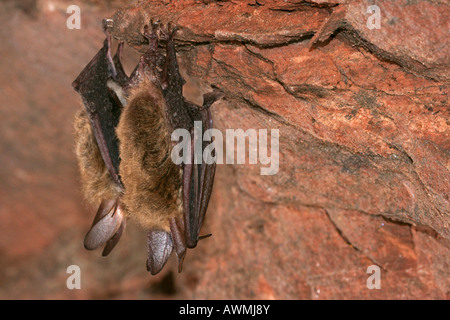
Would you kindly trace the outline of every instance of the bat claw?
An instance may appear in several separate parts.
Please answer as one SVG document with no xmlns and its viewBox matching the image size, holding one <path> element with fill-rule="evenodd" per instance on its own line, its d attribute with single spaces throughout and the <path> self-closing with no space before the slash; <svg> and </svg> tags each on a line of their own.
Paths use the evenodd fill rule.
<svg viewBox="0 0 450 320">
<path fill-rule="evenodd" d="M 158 28 L 161 23 L 162 22 L 158 19 L 155 21 L 153 21 L 153 18 L 150 22 L 151 26 L 152 26 L 152 30 L 154 30 L 155 34 Z"/>
<path fill-rule="evenodd" d="M 200 240 L 208 238 L 212 236 L 211 232 L 210 234 L 202 235 L 204 236 L 199 236 L 198 240 L 200 241 Z"/>
<path fill-rule="evenodd" d="M 114 20 L 112 19 L 103 19 L 102 23 L 104 32 L 105 34 L 109 34 L 114 26 Z"/>
<path fill-rule="evenodd" d="M 176 33 L 179 29 L 179 27 L 177 26 L 173 26 L 170 22 L 168 25 L 168 29 L 170 40 L 172 40 Z"/>
<path fill-rule="evenodd" d="M 152 18 L 149 25 L 145 25 L 144 27 L 144 31 L 143 36 L 150 41 L 153 41 L 154 39 L 158 39 L 158 30 L 161 23 L 159 19 L 155 21 Z M 150 28 L 151 26 L 151 30 L 150 32 Z"/>
<path fill-rule="evenodd" d="M 143 36 L 148 40 L 151 42 L 157 40 L 158 37 L 156 32 L 156 28 L 154 24 L 151 24 L 152 27 L 150 32 L 150 28 L 149 25 L 145 25 L 144 28 Z"/>
<path fill-rule="evenodd" d="M 150 25 L 145 25 L 144 28 L 143 37 L 149 41 L 149 46 L 147 52 L 141 56 L 141 69 L 144 69 L 144 65 L 152 65 L 153 73 L 156 73 L 155 67 L 158 63 L 158 59 L 160 59 L 160 55 L 158 52 L 158 39 L 159 41 L 158 32 L 158 27 L 160 23 L 158 19 L 155 22 L 151 20 Z M 149 29 L 151 25 L 151 30 Z"/>
<path fill-rule="evenodd" d="M 225 94 L 219 91 L 212 91 L 214 92 L 207 93 L 203 95 L 203 105 L 197 109 L 201 110 L 206 110 L 210 108 L 214 102 L 215 102 L 221 99 L 225 98 Z"/>
</svg>

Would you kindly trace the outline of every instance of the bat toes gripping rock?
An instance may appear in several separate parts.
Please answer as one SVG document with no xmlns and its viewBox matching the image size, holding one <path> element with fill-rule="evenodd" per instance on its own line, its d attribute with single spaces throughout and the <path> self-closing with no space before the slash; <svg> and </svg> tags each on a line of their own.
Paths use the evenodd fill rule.
<svg viewBox="0 0 450 320">
<path fill-rule="evenodd" d="M 161 40 L 165 41 L 169 41 L 173 40 L 174 36 L 179 29 L 179 27 L 173 25 L 173 24 L 169 22 L 170 23 L 164 24 L 160 24 L 159 29 L 159 36 Z"/>
<path fill-rule="evenodd" d="M 150 23 L 150 25 L 145 25 L 144 28 L 143 36 L 151 42 L 151 41 L 156 39 L 158 38 L 157 31 L 160 24 L 160 21 L 158 20 L 155 21 L 151 20 Z M 151 31 L 150 29 L 151 26 Z"/>
</svg>

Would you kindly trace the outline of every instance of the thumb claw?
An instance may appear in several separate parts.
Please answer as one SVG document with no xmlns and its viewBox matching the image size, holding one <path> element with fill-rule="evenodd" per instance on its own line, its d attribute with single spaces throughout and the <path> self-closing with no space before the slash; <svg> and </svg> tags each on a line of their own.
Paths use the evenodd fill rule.
<svg viewBox="0 0 450 320">
<path fill-rule="evenodd" d="M 207 93 L 203 95 L 203 101 L 204 99 L 203 105 L 203 109 L 207 109 L 208 108 L 215 102 L 225 97 L 225 95 L 223 92 L 217 91 L 212 91 L 214 92 Z"/>
</svg>

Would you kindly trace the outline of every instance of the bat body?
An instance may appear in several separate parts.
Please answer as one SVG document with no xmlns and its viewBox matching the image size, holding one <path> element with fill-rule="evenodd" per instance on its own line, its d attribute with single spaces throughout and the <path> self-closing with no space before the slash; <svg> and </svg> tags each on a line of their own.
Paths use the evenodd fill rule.
<svg viewBox="0 0 450 320">
<path fill-rule="evenodd" d="M 215 164 L 196 164 L 192 161 L 177 166 L 170 157 L 173 144 L 170 138 L 173 130 L 182 128 L 193 132 L 194 121 L 202 121 L 204 131 L 212 127 L 212 119 L 209 107 L 223 95 L 217 92 L 205 94 L 203 107 L 186 102 L 181 92 L 184 81 L 179 72 L 173 37 L 176 31 L 169 25 L 165 27 L 157 23 L 145 27 L 144 35 L 149 41 L 148 51 L 141 56 L 140 62 L 129 78 L 124 72 L 121 62 L 123 43 L 120 43 L 116 55 L 111 57 L 111 37 L 107 23 L 105 23 L 106 38 L 103 47 L 72 84 L 82 97 L 85 108 L 75 116 L 75 131 L 76 149 L 85 197 L 91 202 L 100 205 L 91 228 L 84 239 L 85 248 L 91 250 L 104 246 L 103 255 L 108 255 L 119 240 L 129 218 L 148 231 L 148 252 L 147 269 L 153 274 L 159 273 L 174 250 L 178 258 L 180 272 L 187 248 L 194 248 L 203 237 L 199 235 L 210 197 L 215 173 Z M 159 53 L 157 43 L 161 41 L 165 42 L 166 50 L 165 56 Z"/>
</svg>

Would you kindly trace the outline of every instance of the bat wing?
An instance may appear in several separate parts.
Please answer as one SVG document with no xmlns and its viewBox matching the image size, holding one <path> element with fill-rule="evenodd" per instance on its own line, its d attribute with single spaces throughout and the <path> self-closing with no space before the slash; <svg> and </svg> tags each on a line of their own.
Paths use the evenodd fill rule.
<svg viewBox="0 0 450 320">
<path fill-rule="evenodd" d="M 201 159 L 201 163 L 194 164 L 194 147 L 193 134 L 191 134 L 192 139 L 191 144 L 191 164 L 185 164 L 183 171 L 183 194 L 185 237 L 186 248 L 194 248 L 199 240 L 210 235 L 202 236 L 199 235 L 208 206 L 212 191 L 216 167 L 216 162 L 207 159 L 203 155 L 204 150 L 209 143 L 202 141 Z M 203 107 L 199 107 L 194 111 L 195 107 L 190 106 L 194 119 L 202 122 L 202 131 L 199 136 L 202 137 L 207 130 L 213 128 L 213 121 L 209 107 L 218 99 L 222 98 L 223 94 L 219 92 L 213 92 L 204 95 L 204 102 Z"/>
<path fill-rule="evenodd" d="M 118 140 L 115 131 L 123 108 L 125 104 L 125 94 L 123 88 L 128 84 L 129 80 L 121 64 L 121 58 L 123 43 L 120 42 L 116 55 L 111 58 L 111 36 L 108 32 L 102 48 L 83 70 L 72 85 L 81 96 L 91 124 L 93 133 L 105 165 L 113 181 L 119 189 L 124 190 L 119 174 L 119 167 L 120 161 Z M 86 249 L 93 250 L 106 244 L 102 256 L 108 255 L 118 242 L 125 227 L 125 221 L 121 212 L 119 199 L 105 199 L 101 203 L 91 228 L 86 235 L 84 243 Z"/>
<path fill-rule="evenodd" d="M 199 164 L 194 163 L 195 152 L 194 129 L 191 129 L 191 147 L 190 162 L 183 165 L 182 184 L 183 206 L 183 215 L 182 219 L 174 218 L 170 219 L 170 227 L 173 246 L 178 259 L 178 272 L 181 272 L 186 250 L 186 248 L 195 248 L 200 239 L 211 236 L 211 234 L 203 236 L 199 235 L 207 209 L 212 190 L 216 166 L 216 163 L 212 161 L 205 161 L 202 156 L 202 160 Z M 206 108 L 200 111 L 196 108 L 193 113 L 198 115 L 193 119 L 201 120 L 202 124 L 202 132 L 198 135 L 202 137 L 204 132 L 212 127 L 212 119 L 210 110 Z M 203 141 L 201 150 L 202 155 L 206 145 Z"/>
<path fill-rule="evenodd" d="M 115 64 L 110 54 L 110 46 L 111 40 L 109 36 L 104 43 L 103 47 L 85 68 L 73 83 L 73 87 L 81 96 L 92 126 L 94 135 L 106 167 L 115 183 L 122 188 L 122 184 L 119 177 L 119 149 L 115 131 L 123 107 L 121 103 L 118 103 L 118 99 L 112 95 L 111 90 L 108 86 L 108 81 L 112 80 L 120 84 L 122 78 L 117 76 L 116 62 Z"/>
<path fill-rule="evenodd" d="M 175 218 L 170 221 L 170 227 L 173 246 L 178 258 L 178 269 L 180 273 L 187 248 L 195 248 L 199 240 L 210 235 L 203 236 L 199 235 L 207 209 L 212 190 L 216 167 L 216 162 L 203 160 L 203 152 L 207 145 L 204 141 L 201 145 L 201 160 L 194 164 L 195 153 L 194 129 L 194 121 L 202 121 L 202 130 L 198 136 L 203 137 L 204 132 L 214 126 L 209 108 L 215 101 L 223 97 L 223 93 L 215 92 L 205 94 L 203 106 L 198 106 L 186 101 L 183 96 L 182 89 L 185 82 L 179 71 L 176 55 L 174 38 L 177 28 L 169 25 L 160 29 L 162 37 L 166 42 L 166 52 L 165 61 L 161 75 L 161 85 L 166 102 L 170 110 L 168 114 L 173 115 L 168 120 L 169 128 L 174 129 L 183 128 L 191 131 L 191 146 L 190 163 L 183 163 L 182 171 L 183 218 Z"/>
</svg>

